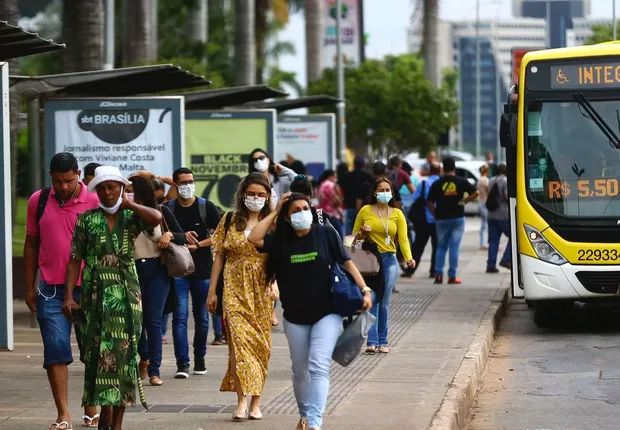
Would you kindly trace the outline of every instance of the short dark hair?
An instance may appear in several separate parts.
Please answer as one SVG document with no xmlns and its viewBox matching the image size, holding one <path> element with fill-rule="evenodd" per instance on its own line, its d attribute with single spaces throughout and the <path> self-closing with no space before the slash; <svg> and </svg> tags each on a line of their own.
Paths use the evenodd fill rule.
<svg viewBox="0 0 620 430">
<path fill-rule="evenodd" d="M 366 163 L 365 157 L 358 155 L 356 156 L 355 156 L 353 164 L 355 169 L 361 169 L 365 167 Z"/>
<path fill-rule="evenodd" d="M 375 177 L 384 176 L 386 171 L 386 167 L 384 163 L 380 161 L 376 161 L 373 165 L 372 169 Z"/>
<path fill-rule="evenodd" d="M 402 160 L 401 167 L 407 174 L 411 175 L 414 169 L 413 168 L 408 162 Z"/>
<path fill-rule="evenodd" d="M 441 172 L 441 165 L 437 162 L 434 162 L 430 163 L 429 173 L 432 175 L 439 175 Z"/>
<path fill-rule="evenodd" d="M 53 172 L 65 173 L 70 171 L 77 172 L 78 170 L 78 163 L 74 155 L 68 152 L 62 152 L 54 155 L 50 161 L 50 171 Z"/>
<path fill-rule="evenodd" d="M 90 163 L 85 166 L 83 172 L 84 177 L 89 176 L 94 176 L 95 174 L 95 169 L 100 166 L 101 166 L 101 164 L 93 162 L 94 163 Z"/>
<path fill-rule="evenodd" d="M 389 168 L 393 168 L 398 167 L 401 162 L 401 158 L 396 155 L 389 158 L 388 163 Z"/>
<path fill-rule="evenodd" d="M 498 166 L 497 170 L 497 174 L 501 174 L 506 175 L 507 173 L 507 167 L 506 163 L 500 163 Z"/>
<path fill-rule="evenodd" d="M 312 184 L 307 176 L 303 175 L 297 175 L 292 182 L 290 186 L 290 191 L 302 194 L 311 197 L 313 190 Z"/>
<path fill-rule="evenodd" d="M 455 170 L 455 159 L 451 157 L 447 156 L 445 157 L 444 157 L 442 161 L 444 172 L 450 172 Z"/>
<path fill-rule="evenodd" d="M 193 174 L 192 170 L 186 167 L 180 167 L 173 172 L 173 182 L 177 183 L 176 182 L 181 174 Z"/>
</svg>

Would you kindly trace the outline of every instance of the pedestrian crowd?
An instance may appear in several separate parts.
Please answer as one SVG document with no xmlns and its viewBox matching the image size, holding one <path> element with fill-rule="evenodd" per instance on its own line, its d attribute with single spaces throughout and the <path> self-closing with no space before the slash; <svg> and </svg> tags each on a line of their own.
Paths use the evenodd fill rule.
<svg viewBox="0 0 620 430">
<path fill-rule="evenodd" d="M 430 238 L 431 244 L 430 277 L 438 284 L 443 284 L 445 260 L 448 256 L 447 284 L 458 284 L 458 254 L 464 230 L 464 205 L 478 198 L 481 221 L 480 246 L 484 248 L 483 229 L 488 232 L 487 273 L 495 273 L 501 233 L 510 237 L 508 190 L 505 165 L 496 166 L 496 176 L 488 180 L 489 165 L 483 165 L 477 187 L 456 175 L 454 158 L 445 157 L 440 164 L 432 151 L 418 173 L 397 155 L 368 167 L 363 156 L 354 158 L 352 171 L 344 163 L 314 179 L 306 175 L 301 161 L 276 163 L 262 148 L 249 153 L 248 175 L 241 179 L 228 214 L 196 190 L 193 170 L 181 166 L 169 177 L 143 171 L 124 177 L 117 167 L 88 164 L 81 173 L 76 158 L 68 152 L 56 154 L 50 161 L 51 186 L 37 191 L 28 200 L 26 237 L 24 248 L 27 307 L 37 315 L 44 348 L 44 363 L 58 414 L 49 429 L 73 429 L 68 402 L 68 366 L 73 360 L 69 338 L 74 327 L 84 371 L 82 425 L 104 429 L 121 429 L 126 406 L 140 402 L 147 409 L 143 380 L 156 388 L 166 383 L 160 371 L 169 315 L 177 369 L 174 378 L 205 375 L 209 325 L 215 333 L 211 345 L 228 345 L 228 367 L 219 391 L 235 392 L 237 403 L 232 420 L 262 420 L 261 397 L 269 371 L 272 327 L 279 324 L 275 309 L 279 300 L 283 309 L 283 326 L 290 352 L 293 386 L 299 410 L 297 429 L 321 429 L 329 388 L 329 376 L 333 352 L 357 311 L 371 315 L 374 322 L 363 336 L 366 354 L 389 354 L 389 307 L 399 276 L 412 277 Z M 354 286 L 355 310 L 344 312 L 336 300 L 337 290 Z M 191 352 L 188 335 L 190 300 L 194 329 Z M 510 250 L 508 246 L 498 265 L 511 268 Z M 347 248 L 363 250 L 351 254 Z"/>
</svg>

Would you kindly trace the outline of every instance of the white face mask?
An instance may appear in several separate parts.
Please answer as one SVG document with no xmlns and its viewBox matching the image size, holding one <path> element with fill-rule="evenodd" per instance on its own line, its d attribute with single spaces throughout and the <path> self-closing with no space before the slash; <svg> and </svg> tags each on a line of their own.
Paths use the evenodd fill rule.
<svg viewBox="0 0 620 430">
<path fill-rule="evenodd" d="M 195 193 L 195 184 L 184 184 L 186 185 L 182 185 L 178 186 L 178 191 L 180 196 L 185 199 L 190 199 Z"/>
<path fill-rule="evenodd" d="M 124 187 L 121 187 L 121 192 L 117 201 L 112 207 L 108 207 L 104 206 L 102 202 L 99 202 L 99 207 L 107 213 L 111 215 L 116 213 L 120 207 L 122 203 L 124 190 Z"/>
<path fill-rule="evenodd" d="M 302 210 L 302 211 L 291 214 L 291 224 L 294 229 L 299 231 L 308 229 L 311 227 L 313 219 L 312 212 L 309 210 Z"/>
<path fill-rule="evenodd" d="M 262 173 L 268 170 L 269 166 L 269 160 L 266 158 L 262 159 L 259 159 L 254 162 L 254 166 L 256 170 Z"/>
<path fill-rule="evenodd" d="M 252 197 L 248 196 L 247 198 L 246 196 L 244 202 L 247 209 L 251 212 L 258 212 L 262 210 L 265 205 L 266 201 L 266 197 Z"/>
</svg>

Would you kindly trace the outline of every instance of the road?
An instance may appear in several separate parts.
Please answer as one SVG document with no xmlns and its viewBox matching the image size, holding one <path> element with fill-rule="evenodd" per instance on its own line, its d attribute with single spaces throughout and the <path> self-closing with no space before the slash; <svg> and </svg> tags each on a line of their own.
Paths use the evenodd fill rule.
<svg viewBox="0 0 620 430">
<path fill-rule="evenodd" d="M 620 356 L 620 312 L 575 309 L 556 323 L 554 328 L 541 329 L 536 327 L 533 321 L 533 313 L 522 300 L 516 300 L 511 303 L 493 347 L 478 394 L 477 401 L 472 409 L 468 428 L 472 430 L 525 429 L 620 429 L 620 368 L 618 360 Z"/>
</svg>

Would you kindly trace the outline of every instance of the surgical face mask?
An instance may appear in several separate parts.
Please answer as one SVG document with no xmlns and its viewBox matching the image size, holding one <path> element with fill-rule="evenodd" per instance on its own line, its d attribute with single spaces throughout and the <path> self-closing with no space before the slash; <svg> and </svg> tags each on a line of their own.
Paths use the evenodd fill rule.
<svg viewBox="0 0 620 430">
<path fill-rule="evenodd" d="M 269 159 L 266 158 L 258 159 L 254 162 L 254 166 L 256 170 L 262 173 L 268 170 L 269 166 Z"/>
<path fill-rule="evenodd" d="M 388 191 L 389 192 L 377 192 L 376 197 L 377 195 L 377 201 L 380 203 L 384 204 L 388 204 L 392 198 L 392 193 Z"/>
<path fill-rule="evenodd" d="M 307 210 L 303 210 L 299 212 L 293 213 L 291 216 L 291 224 L 294 229 L 299 231 L 308 229 L 311 227 L 313 219 L 312 213 L 309 209 Z"/>
<path fill-rule="evenodd" d="M 178 191 L 180 196 L 185 199 L 190 199 L 195 193 L 195 184 L 186 184 L 178 186 Z"/>
<path fill-rule="evenodd" d="M 258 212 L 262 210 L 265 205 L 266 201 L 266 197 L 253 197 L 247 196 L 244 201 L 246 208 L 251 212 Z"/>
<path fill-rule="evenodd" d="M 122 203 L 123 197 L 124 187 L 122 187 L 121 190 L 120 194 L 117 201 L 116 202 L 112 207 L 108 207 L 104 206 L 102 202 L 99 202 L 99 207 L 107 213 L 111 215 L 116 213 L 120 207 Z"/>
</svg>

